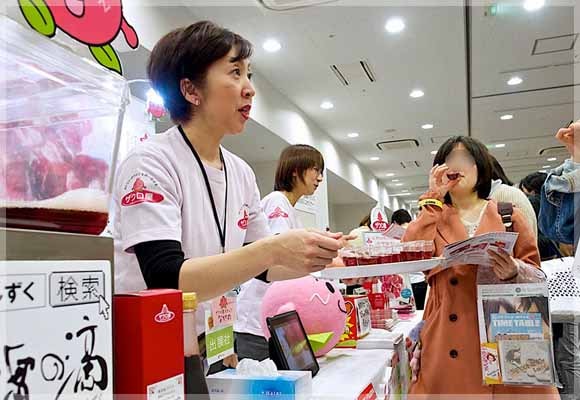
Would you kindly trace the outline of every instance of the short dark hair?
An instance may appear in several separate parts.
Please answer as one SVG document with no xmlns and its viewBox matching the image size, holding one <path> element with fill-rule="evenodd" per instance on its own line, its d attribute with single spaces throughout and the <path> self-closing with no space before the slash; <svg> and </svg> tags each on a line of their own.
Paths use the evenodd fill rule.
<svg viewBox="0 0 580 400">
<path fill-rule="evenodd" d="M 392 214 L 392 219 L 391 217 L 392 222 L 401 225 L 405 223 L 410 223 L 412 220 L 412 218 L 408 211 L 404 209 L 399 209 Z"/>
<path fill-rule="evenodd" d="M 434 159 L 433 165 L 440 165 L 444 164 L 447 157 L 457 145 L 462 144 L 475 160 L 478 172 L 478 178 L 474 189 L 477 193 L 479 198 L 484 199 L 488 198 L 491 190 L 492 170 L 491 162 L 489 156 L 489 152 L 484 144 L 473 138 L 465 136 L 455 136 L 450 138 L 441 145 Z M 445 197 L 445 203 L 450 204 L 452 199 L 448 193 Z"/>
<path fill-rule="evenodd" d="M 492 179 L 497 180 L 497 179 L 501 180 L 503 184 L 511 186 L 513 186 L 513 182 L 508 178 L 503 168 L 496 158 L 492 155 L 490 153 L 490 157 L 492 165 Z"/>
<path fill-rule="evenodd" d="M 151 52 L 147 66 L 147 73 L 153 87 L 164 100 L 164 105 L 168 110 L 173 121 L 179 123 L 186 122 L 192 118 L 192 105 L 183 95 L 181 91 L 181 79 L 188 78 L 197 88 L 203 88 L 209 67 L 215 62 L 227 55 L 232 48 L 236 48 L 237 54 L 233 61 L 237 61 L 249 58 L 253 50 L 251 43 L 239 35 L 208 21 L 201 21 L 185 27 L 176 29 L 167 34 L 158 41 Z"/>
<path fill-rule="evenodd" d="M 541 189 L 547 177 L 547 173 L 535 172 L 528 175 L 520 181 L 520 189 L 524 188 L 529 192 L 536 194 L 541 194 Z"/>
<path fill-rule="evenodd" d="M 274 190 L 279 191 L 284 191 L 291 192 L 294 188 L 294 178 L 293 174 L 296 172 L 299 179 L 303 181 L 306 170 L 313 168 L 318 168 L 322 174 L 324 170 L 324 160 L 322 154 L 315 148 L 309 145 L 303 144 L 287 146 L 281 153 L 276 172 Z"/>
</svg>

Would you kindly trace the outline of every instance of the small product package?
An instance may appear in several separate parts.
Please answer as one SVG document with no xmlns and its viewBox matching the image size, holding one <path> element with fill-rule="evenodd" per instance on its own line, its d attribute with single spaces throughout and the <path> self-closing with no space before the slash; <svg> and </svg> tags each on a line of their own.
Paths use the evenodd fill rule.
<svg viewBox="0 0 580 400">
<path fill-rule="evenodd" d="M 347 314 L 347 318 L 344 332 L 339 342 L 336 347 L 345 348 L 356 348 L 358 340 L 364 337 L 370 333 L 372 327 L 371 316 L 371 305 L 368 296 L 364 295 L 362 296 L 348 295 L 344 297 Z"/>
<path fill-rule="evenodd" d="M 234 369 L 229 369 L 207 377 L 207 382 L 210 394 L 212 400 L 236 400 L 240 399 L 249 400 L 275 399 L 286 400 L 306 400 L 310 398 L 312 391 L 312 376 L 310 371 L 280 371 L 274 375 L 255 376 L 242 373 Z"/>
<path fill-rule="evenodd" d="M 183 398 L 184 392 L 183 300 L 181 290 L 161 289 L 118 294 L 114 296 L 114 319 L 115 395 L 131 395 L 136 399 Z"/>
</svg>

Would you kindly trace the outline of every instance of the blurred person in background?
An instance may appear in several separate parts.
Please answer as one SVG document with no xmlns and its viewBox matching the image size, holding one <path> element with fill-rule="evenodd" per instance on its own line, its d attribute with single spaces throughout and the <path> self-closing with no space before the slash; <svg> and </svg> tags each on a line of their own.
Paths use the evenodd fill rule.
<svg viewBox="0 0 580 400">
<path fill-rule="evenodd" d="M 528 175 L 520 181 L 519 188 L 528 196 L 536 195 L 540 195 L 542 187 L 547 177 L 547 174 L 542 172 L 535 172 Z"/>
<path fill-rule="evenodd" d="M 547 236 L 556 241 L 566 244 L 571 244 L 577 248 L 580 229 L 574 229 L 575 223 L 575 217 L 580 219 L 580 138 L 574 140 L 575 135 L 580 131 L 580 120 L 559 130 L 555 137 L 564 144 L 570 154 L 570 158 L 566 159 L 562 165 L 550 171 L 541 189 L 540 204 L 540 218 L 539 222 L 540 228 Z"/>
<path fill-rule="evenodd" d="M 400 210 L 395 211 L 392 216 L 392 223 L 394 223 L 404 228 L 406 228 L 412 220 L 412 218 L 410 214 L 407 210 L 403 209 L 398 209 Z"/>
<path fill-rule="evenodd" d="M 370 212 L 359 222 L 359 226 L 351 231 L 348 236 L 356 236 L 355 239 L 349 241 L 349 246 L 354 247 L 363 246 L 363 233 L 371 231 L 370 226 Z"/>
<path fill-rule="evenodd" d="M 304 144 L 295 144 L 287 147 L 282 151 L 279 158 L 275 176 L 274 191 L 264 197 L 260 202 L 261 209 L 266 218 L 271 234 L 278 235 L 294 229 L 303 228 L 295 208 L 297 202 L 304 196 L 313 195 L 323 179 L 324 167 L 324 160 L 322 154 L 314 147 Z M 240 360 L 247 358 L 261 361 L 269 357 L 269 350 L 268 343 L 263 334 L 261 323 L 261 305 L 264 296 L 270 285 L 270 280 L 263 276 L 249 280 L 242 285 L 237 300 L 237 313 L 234 327 L 236 352 Z"/>
<path fill-rule="evenodd" d="M 519 185 L 521 191 L 527 195 L 536 215 L 538 226 L 539 224 L 541 195 L 542 187 L 547 177 L 547 174 L 542 172 L 534 172 L 522 179 Z M 542 229 L 538 229 L 538 247 L 540 252 L 541 260 L 544 261 L 563 256 L 562 255 L 559 244 L 545 235 Z"/>
<path fill-rule="evenodd" d="M 536 236 L 538 235 L 537 226 L 537 216 L 530 201 L 522 191 L 513 186 L 513 183 L 507 176 L 501 165 L 495 157 L 490 154 L 490 157 L 492 165 L 492 182 L 490 194 L 490 198 L 498 203 L 503 202 L 507 202 L 512 204 L 520 210 Z"/>
<path fill-rule="evenodd" d="M 580 138 L 574 138 L 580 131 L 580 119 L 559 130 L 556 135 L 556 139 L 563 143 L 570 156 L 562 165 L 550 171 L 541 189 L 540 201 L 539 224 L 540 229 L 551 239 L 573 247 L 576 255 L 574 265 L 580 264 L 580 253 L 578 249 L 578 237 L 580 233 L 580 229 L 575 229 L 576 221 L 580 221 Z M 580 392 L 580 327 L 578 323 L 567 322 L 560 324 L 554 324 L 554 350 L 558 374 L 563 387 L 560 391 L 563 399 L 576 399 Z"/>
</svg>

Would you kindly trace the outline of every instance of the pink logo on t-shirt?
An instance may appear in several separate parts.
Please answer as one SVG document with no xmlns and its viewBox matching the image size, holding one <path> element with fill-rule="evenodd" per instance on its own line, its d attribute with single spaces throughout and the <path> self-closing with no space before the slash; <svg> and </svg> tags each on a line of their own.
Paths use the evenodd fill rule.
<svg viewBox="0 0 580 400">
<path fill-rule="evenodd" d="M 288 218 L 289 216 L 287 213 L 283 211 L 280 207 L 276 207 L 276 208 L 268 217 L 269 219 L 284 218 Z"/>
<path fill-rule="evenodd" d="M 246 230 L 248 225 L 249 217 L 247 210 L 244 209 L 243 213 L 243 217 L 239 220 L 237 224 L 240 229 Z"/>
<path fill-rule="evenodd" d="M 385 221 L 384 220 L 381 213 L 379 211 L 377 218 L 377 219 L 372 225 L 373 230 L 378 231 L 386 231 L 386 230 L 388 227 L 388 223 Z"/>
<path fill-rule="evenodd" d="M 164 196 L 162 194 L 147 190 L 143 180 L 141 178 L 137 178 L 133 184 L 132 191 L 128 193 L 122 198 L 121 203 L 122 206 L 131 206 L 139 204 L 146 202 L 153 203 L 158 203 L 164 200 Z"/>
</svg>

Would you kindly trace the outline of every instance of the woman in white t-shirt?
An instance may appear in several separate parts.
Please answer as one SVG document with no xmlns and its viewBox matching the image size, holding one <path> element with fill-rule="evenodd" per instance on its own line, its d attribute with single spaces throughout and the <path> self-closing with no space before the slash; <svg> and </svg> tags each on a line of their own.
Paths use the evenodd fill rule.
<svg viewBox="0 0 580 400">
<path fill-rule="evenodd" d="M 277 235 L 298 228 L 302 228 L 294 207 L 300 198 L 305 195 L 312 195 L 315 191 L 323 178 L 324 161 L 321 153 L 310 145 L 290 145 L 283 150 L 280 156 L 276 172 L 274 190 L 262 199 L 261 206 L 266 217 L 272 234 Z M 249 358 L 261 361 L 269 357 L 268 343 L 263 335 L 261 324 L 261 302 L 264 295 L 269 286 L 268 282 L 254 278 L 244 284 L 238 297 L 237 319 L 234 328 L 236 335 L 236 353 L 240 359 Z"/>
<path fill-rule="evenodd" d="M 251 76 L 249 60 L 253 47 L 247 40 L 210 22 L 202 21 L 173 31 L 161 38 L 152 51 L 147 67 L 147 71 L 153 87 L 161 95 L 176 126 L 136 147 L 121 164 L 117 175 L 113 198 L 115 209 L 114 235 L 115 243 L 115 292 L 140 290 L 147 288 L 173 288 L 188 292 L 196 292 L 200 302 L 197 318 L 199 335 L 204 332 L 203 315 L 209 300 L 256 276 L 269 281 L 302 275 L 322 269 L 333 260 L 342 244 L 341 235 L 302 230 L 293 230 L 277 236 L 270 235 L 266 218 L 260 208 L 260 197 L 253 171 L 244 161 L 221 147 L 223 136 L 242 133 L 249 116 L 255 91 L 250 81 Z"/>
</svg>

